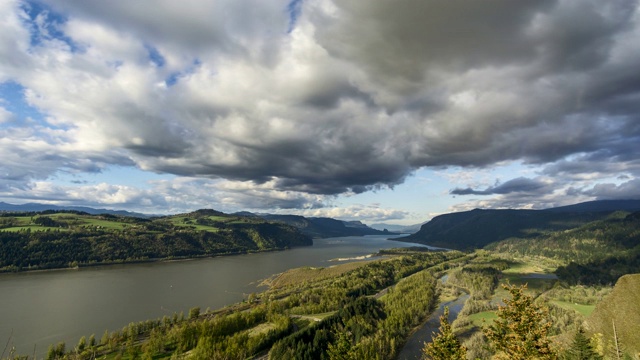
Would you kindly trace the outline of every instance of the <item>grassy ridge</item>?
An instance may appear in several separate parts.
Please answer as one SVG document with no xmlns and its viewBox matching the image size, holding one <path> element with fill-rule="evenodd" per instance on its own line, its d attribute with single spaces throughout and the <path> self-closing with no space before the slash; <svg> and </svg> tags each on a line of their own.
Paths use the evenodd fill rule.
<svg viewBox="0 0 640 360">
<path fill-rule="evenodd" d="M 114 263 L 208 256 L 274 250 L 312 244 L 311 238 L 302 234 L 295 228 L 286 224 L 269 222 L 262 219 L 231 216 L 212 210 L 201 210 L 191 213 L 152 219 L 146 219 L 108 215 L 91 215 L 84 213 L 60 212 L 48 212 L 13 215 L 7 214 L 0 215 L 0 271 L 14 271 L 48 269 Z"/>
</svg>

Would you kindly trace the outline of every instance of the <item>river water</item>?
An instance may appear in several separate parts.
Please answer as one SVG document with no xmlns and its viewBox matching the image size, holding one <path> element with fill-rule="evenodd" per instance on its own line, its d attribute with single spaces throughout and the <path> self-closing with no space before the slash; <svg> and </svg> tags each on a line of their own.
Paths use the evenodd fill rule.
<svg viewBox="0 0 640 360">
<path fill-rule="evenodd" d="M 386 240 L 390 236 L 366 236 L 316 239 L 313 246 L 273 252 L 202 259 L 186 261 L 107 266 L 74 270 L 0 275 L 0 348 L 9 343 L 8 348 L 15 347 L 19 354 L 32 354 L 35 346 L 37 354 L 44 355 L 49 344 L 65 341 L 68 349 L 73 348 L 81 336 L 95 335 L 98 342 L 105 330 L 117 330 L 130 323 L 156 318 L 181 312 L 187 314 L 190 308 L 198 306 L 203 311 L 208 308 L 215 309 L 241 301 L 251 292 L 262 291 L 258 286 L 260 280 L 292 268 L 304 266 L 329 266 L 340 263 L 331 259 L 353 259 L 376 252 L 381 249 L 420 245 Z"/>
<path fill-rule="evenodd" d="M 425 344 L 431 342 L 433 333 L 438 333 L 440 324 L 440 316 L 443 315 L 445 307 L 449 307 L 449 315 L 448 320 L 451 324 L 456 319 L 464 304 L 469 297 L 469 294 L 465 294 L 452 301 L 440 303 L 437 309 L 432 313 L 424 324 L 415 332 L 411 335 L 401 350 L 398 355 L 397 360 L 417 360 L 422 358 L 422 350 Z"/>
</svg>

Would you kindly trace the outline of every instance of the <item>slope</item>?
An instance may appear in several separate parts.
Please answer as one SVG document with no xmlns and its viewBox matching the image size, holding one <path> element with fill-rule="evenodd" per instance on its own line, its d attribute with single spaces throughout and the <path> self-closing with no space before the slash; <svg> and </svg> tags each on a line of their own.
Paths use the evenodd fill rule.
<svg viewBox="0 0 640 360">
<path fill-rule="evenodd" d="M 603 334 L 605 342 L 609 342 L 613 343 L 614 337 L 613 326 L 615 326 L 620 345 L 623 351 L 629 354 L 635 354 L 640 353 L 640 333 L 638 330 L 638 324 L 640 324 L 640 301 L 638 301 L 638 294 L 640 294 L 640 274 L 632 274 L 623 276 L 618 280 L 612 292 L 602 301 L 597 304 L 594 311 L 585 323 L 585 328 L 590 334 L 599 333 Z"/>
</svg>

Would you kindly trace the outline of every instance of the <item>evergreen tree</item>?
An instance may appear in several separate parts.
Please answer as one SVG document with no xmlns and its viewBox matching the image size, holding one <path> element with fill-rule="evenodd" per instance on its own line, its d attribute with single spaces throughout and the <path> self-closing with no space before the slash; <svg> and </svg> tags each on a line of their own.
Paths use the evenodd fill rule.
<svg viewBox="0 0 640 360">
<path fill-rule="evenodd" d="M 588 337 L 586 336 L 582 327 L 580 327 L 576 333 L 573 341 L 570 347 L 566 351 L 564 359 L 569 360 L 598 360 L 603 359 L 593 348 Z"/>
<path fill-rule="evenodd" d="M 448 319 L 449 315 L 449 308 L 445 306 L 443 315 L 440 318 L 439 334 L 433 333 L 432 342 L 424 345 L 423 354 L 426 359 L 437 360 L 466 360 L 466 348 L 460 344 L 460 343 L 453 333 Z"/>
<path fill-rule="evenodd" d="M 505 306 L 500 306 L 497 312 L 498 317 L 491 326 L 483 330 L 492 347 L 496 350 L 498 359 L 520 360 L 531 359 L 557 359 L 556 354 L 552 351 L 547 334 L 552 323 L 546 321 L 547 309 L 533 303 L 533 298 L 525 293 L 526 285 L 519 287 L 512 285 L 502 285 L 510 294 L 512 299 L 503 299 Z"/>
</svg>

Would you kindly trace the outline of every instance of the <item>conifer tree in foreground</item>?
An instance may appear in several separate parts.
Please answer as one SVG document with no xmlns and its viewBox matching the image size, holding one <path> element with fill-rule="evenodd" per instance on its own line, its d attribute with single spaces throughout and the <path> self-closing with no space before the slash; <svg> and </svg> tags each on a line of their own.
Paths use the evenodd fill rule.
<svg viewBox="0 0 640 360">
<path fill-rule="evenodd" d="M 585 335 L 584 330 L 581 326 L 576 333 L 573 341 L 571 345 L 567 350 L 565 354 L 564 359 L 569 360 L 599 360 L 603 358 L 595 351 L 590 342 L 589 338 Z"/>
<path fill-rule="evenodd" d="M 423 351 L 424 358 L 432 360 L 466 360 L 466 348 L 462 346 L 452 331 L 451 326 L 448 320 L 449 312 L 449 308 L 445 306 L 443 315 L 440 318 L 439 334 L 433 333 L 433 338 L 431 343 L 425 344 Z"/>
<path fill-rule="evenodd" d="M 497 353 L 497 359 L 521 360 L 530 359 L 557 359 L 557 356 L 551 348 L 547 333 L 552 323 L 546 321 L 547 309 L 533 303 L 533 298 L 525 293 L 526 285 L 519 287 L 512 285 L 502 285 L 510 294 L 512 299 L 503 299 L 505 306 L 500 306 L 496 313 L 498 317 L 491 326 L 483 330 L 490 344 Z"/>
</svg>

